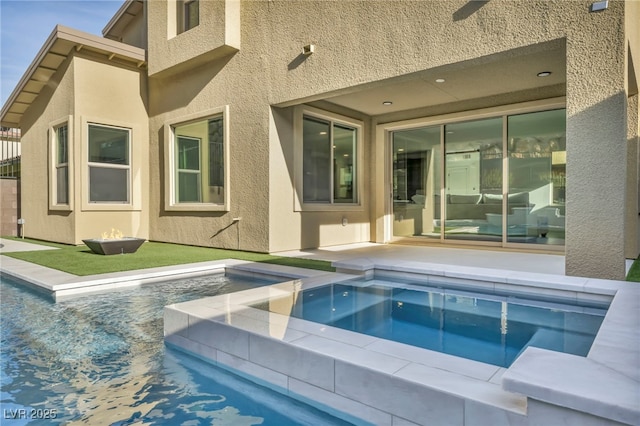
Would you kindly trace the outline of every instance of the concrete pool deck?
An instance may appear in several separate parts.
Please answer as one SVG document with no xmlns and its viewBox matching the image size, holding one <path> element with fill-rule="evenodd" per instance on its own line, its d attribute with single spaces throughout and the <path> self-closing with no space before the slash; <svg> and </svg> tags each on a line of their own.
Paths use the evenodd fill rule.
<svg viewBox="0 0 640 426">
<path fill-rule="evenodd" d="M 277 275 L 294 280 L 217 299 L 208 298 L 168 307 L 165 316 L 165 332 L 168 343 L 307 402 L 314 402 L 373 424 L 392 426 L 423 424 L 496 425 L 517 425 L 552 424 L 561 418 L 565 425 L 640 424 L 640 294 L 638 284 L 564 276 L 564 259 L 563 255 L 389 245 L 363 244 L 278 254 L 334 261 L 340 272 L 333 273 L 235 261 L 220 261 L 83 277 L 79 277 L 3 256 L 0 260 L 2 273 L 63 297 L 87 291 L 104 290 L 227 270 L 242 274 Z M 517 286 L 525 292 L 543 293 L 548 290 L 575 295 L 576 300 L 613 301 L 588 357 L 578 357 L 530 348 L 508 369 L 424 351 L 304 321 L 258 312 L 246 304 L 252 300 L 265 300 L 265 295 L 339 281 L 375 267 L 395 273 L 420 274 L 446 278 L 455 284 L 492 280 L 494 289 L 504 286 Z M 0 240 L 0 253 L 13 251 L 12 240 Z"/>
</svg>

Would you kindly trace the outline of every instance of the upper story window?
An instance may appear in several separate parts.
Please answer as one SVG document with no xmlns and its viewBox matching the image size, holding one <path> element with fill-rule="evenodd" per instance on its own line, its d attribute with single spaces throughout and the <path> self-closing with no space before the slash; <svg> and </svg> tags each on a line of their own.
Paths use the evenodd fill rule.
<svg viewBox="0 0 640 426">
<path fill-rule="evenodd" d="M 199 25 L 199 0 L 179 0 L 177 3 L 178 7 L 178 11 L 177 15 L 178 21 L 178 34 L 189 30 Z"/>
<path fill-rule="evenodd" d="M 166 207 L 169 210 L 226 210 L 228 206 L 228 161 L 225 108 L 208 111 L 200 118 L 188 118 L 177 123 L 168 125 L 170 133 L 167 146 L 169 163 L 167 168 L 169 172 L 167 193 L 169 202 Z"/>
<path fill-rule="evenodd" d="M 326 112 L 310 109 L 303 109 L 300 128 L 297 161 L 299 166 L 297 176 L 298 200 L 302 202 L 301 209 L 312 210 L 331 208 L 341 209 L 359 207 L 360 197 L 360 162 L 362 125 L 358 121 Z"/>
<path fill-rule="evenodd" d="M 88 129 L 89 203 L 130 203 L 130 129 L 94 124 L 89 124 Z"/>
</svg>

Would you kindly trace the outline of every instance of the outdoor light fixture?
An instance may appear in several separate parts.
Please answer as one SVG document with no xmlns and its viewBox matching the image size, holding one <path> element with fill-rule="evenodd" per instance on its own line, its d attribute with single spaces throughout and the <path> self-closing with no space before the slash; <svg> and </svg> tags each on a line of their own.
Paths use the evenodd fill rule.
<svg viewBox="0 0 640 426">
<path fill-rule="evenodd" d="M 605 1 L 598 1 L 591 4 L 590 8 L 590 12 L 599 12 L 607 9 L 608 7 L 608 0 L 603 0 Z"/>
<path fill-rule="evenodd" d="M 542 71 L 537 74 L 538 77 L 546 77 L 551 75 L 552 73 L 549 71 Z"/>
<path fill-rule="evenodd" d="M 382 104 L 386 106 L 389 106 L 393 104 L 393 102 L 391 101 L 383 101 Z"/>
<path fill-rule="evenodd" d="M 434 81 L 437 83 L 444 83 L 445 81 L 445 79 L 441 78 L 439 78 Z"/>
<path fill-rule="evenodd" d="M 308 56 L 314 53 L 315 49 L 315 45 L 311 44 L 309 44 L 304 46 L 303 45 L 302 53 L 303 55 Z"/>
</svg>

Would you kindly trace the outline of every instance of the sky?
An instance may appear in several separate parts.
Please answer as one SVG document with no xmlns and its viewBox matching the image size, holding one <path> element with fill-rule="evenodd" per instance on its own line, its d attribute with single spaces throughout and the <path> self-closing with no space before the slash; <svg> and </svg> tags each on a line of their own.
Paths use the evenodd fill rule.
<svg viewBox="0 0 640 426">
<path fill-rule="evenodd" d="M 4 104 L 47 39 L 57 24 L 59 24 L 96 35 L 102 36 L 102 30 L 124 2 L 124 0 L 0 0 L 0 105 Z"/>
</svg>

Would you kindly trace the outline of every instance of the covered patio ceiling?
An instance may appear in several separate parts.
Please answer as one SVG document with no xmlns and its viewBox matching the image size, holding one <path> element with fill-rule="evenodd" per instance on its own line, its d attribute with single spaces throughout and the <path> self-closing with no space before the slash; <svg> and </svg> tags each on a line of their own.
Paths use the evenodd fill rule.
<svg viewBox="0 0 640 426">
<path fill-rule="evenodd" d="M 327 94 L 322 100 L 372 116 L 378 116 L 386 114 L 478 99 L 503 96 L 511 102 L 517 102 L 552 96 L 565 96 L 566 74 L 566 50 L 564 40 L 556 41 L 500 53 L 468 61 L 457 63 L 346 89 L 334 94 Z M 537 76 L 542 72 L 551 72 L 546 76 Z M 522 98 L 518 100 L 518 92 Z"/>
</svg>

